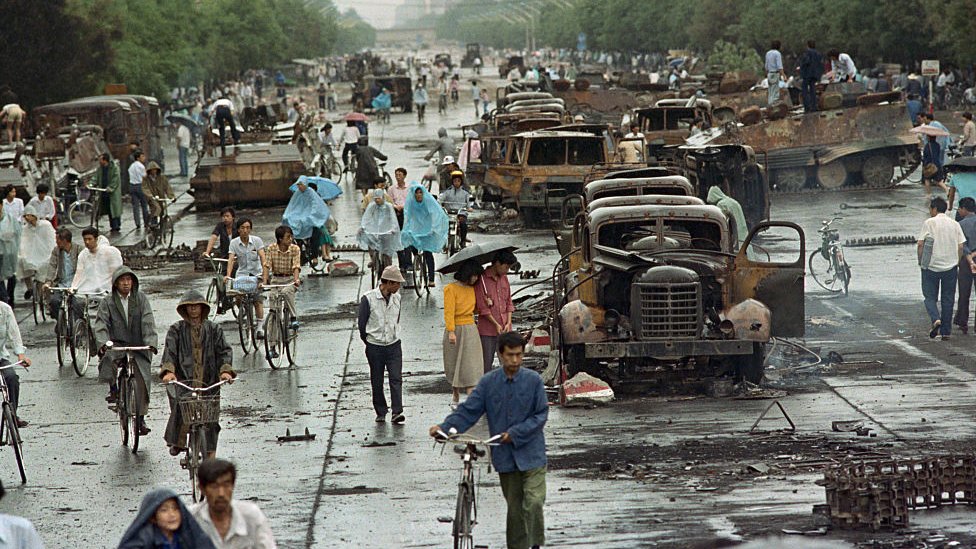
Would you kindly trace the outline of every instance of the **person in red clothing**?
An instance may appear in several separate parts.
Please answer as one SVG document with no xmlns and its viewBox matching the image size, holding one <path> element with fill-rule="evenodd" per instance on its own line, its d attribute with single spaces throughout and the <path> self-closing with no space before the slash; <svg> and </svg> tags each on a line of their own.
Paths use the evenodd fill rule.
<svg viewBox="0 0 976 549">
<path fill-rule="evenodd" d="M 477 325 L 482 345 L 484 364 L 484 372 L 487 373 L 492 369 L 496 351 L 499 334 L 512 331 L 512 315 L 514 307 L 511 297 L 511 290 L 507 275 L 512 265 L 516 263 L 516 257 L 510 250 L 500 250 L 494 257 L 491 264 L 484 272 L 475 285 L 476 311 L 478 315 Z"/>
</svg>

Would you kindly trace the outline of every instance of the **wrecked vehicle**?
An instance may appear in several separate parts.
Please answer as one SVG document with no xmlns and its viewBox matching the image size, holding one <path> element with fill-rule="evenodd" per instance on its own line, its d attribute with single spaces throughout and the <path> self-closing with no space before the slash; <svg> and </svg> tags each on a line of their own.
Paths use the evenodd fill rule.
<svg viewBox="0 0 976 549">
<path fill-rule="evenodd" d="M 758 383 L 763 376 L 765 347 L 772 337 L 802 336 L 804 329 L 804 233 L 798 225 L 787 222 L 763 222 L 752 230 L 741 248 L 736 247 L 734 223 L 715 206 L 699 204 L 690 198 L 645 196 L 610 200 L 581 212 L 575 221 L 570 249 L 557 265 L 552 307 L 552 346 L 563 367 L 564 379 L 585 371 L 619 387 L 633 382 L 656 385 L 664 391 L 711 387 L 718 380 L 732 378 Z"/>
<path fill-rule="evenodd" d="M 470 68 L 474 67 L 474 61 L 481 58 L 480 45 L 479 43 L 468 43 L 465 47 L 465 54 L 460 63 L 461 68 Z"/>
<path fill-rule="evenodd" d="M 714 125 L 712 105 L 710 101 L 703 99 L 683 100 L 664 99 L 657 101 L 653 107 L 634 109 L 629 120 L 638 124 L 648 144 L 652 149 L 666 145 L 675 145 L 684 144 L 689 136 L 696 121 L 702 121 L 706 128 Z"/>
<path fill-rule="evenodd" d="M 392 96 L 392 108 L 399 108 L 401 112 L 406 113 L 411 112 L 413 107 L 412 96 L 412 79 L 408 76 L 375 76 L 367 73 L 357 84 L 354 88 L 351 100 L 352 105 L 360 107 L 360 112 L 372 112 L 372 101 L 382 88 L 386 88 Z"/>
<path fill-rule="evenodd" d="M 288 144 L 239 145 L 226 148 L 227 155 L 207 156 L 202 158 L 190 183 L 190 192 L 194 197 L 196 206 L 200 211 L 218 209 L 228 204 L 244 206 L 274 206 L 287 204 L 291 196 L 290 185 L 301 175 L 306 175 L 307 169 L 297 145 Z"/>
<path fill-rule="evenodd" d="M 523 79 L 527 71 L 523 56 L 511 56 L 499 62 L 498 69 L 500 78 L 508 78 L 511 71 L 516 70 L 519 72 L 519 77 Z"/>
</svg>

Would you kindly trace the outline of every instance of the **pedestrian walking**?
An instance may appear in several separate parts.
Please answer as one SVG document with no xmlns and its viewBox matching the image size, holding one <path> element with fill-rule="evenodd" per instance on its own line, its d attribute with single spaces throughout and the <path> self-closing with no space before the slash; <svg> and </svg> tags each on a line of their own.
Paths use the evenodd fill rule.
<svg viewBox="0 0 976 549">
<path fill-rule="evenodd" d="M 388 160 L 387 156 L 375 148 L 368 144 L 368 137 L 364 136 L 359 138 L 355 153 L 357 162 L 355 178 L 355 186 L 365 195 L 373 188 L 376 180 L 384 177 L 376 161 L 377 158 L 384 161 Z"/>
<path fill-rule="evenodd" d="M 5 514 L 0 514 L 0 532 L 3 532 L 2 540 L 5 547 L 17 548 L 44 549 L 44 545 L 42 540 L 30 520 L 18 516 Z M 4 499 L 5 491 L 1 481 L 0 484 L 0 500 Z"/>
<path fill-rule="evenodd" d="M 942 152 L 941 147 L 937 140 L 937 136 L 927 136 L 923 147 L 922 156 L 922 173 L 925 189 L 926 197 L 930 196 L 931 192 L 931 185 L 933 182 L 948 193 L 948 189 L 943 181 L 944 177 L 943 173 Z"/>
<path fill-rule="evenodd" d="M 511 297 L 511 290 L 507 275 L 511 267 L 517 260 L 512 251 L 502 250 L 495 254 L 489 267 L 485 269 L 475 285 L 475 291 L 478 333 L 481 341 L 484 363 L 484 374 L 492 369 L 497 347 L 498 335 L 512 331 L 512 315 L 515 309 Z"/>
<path fill-rule="evenodd" d="M 974 156 L 974 151 L 976 151 L 976 122 L 973 121 L 973 116 L 971 112 L 964 112 L 962 115 L 965 120 L 961 141 L 962 155 L 971 157 Z"/>
<path fill-rule="evenodd" d="M 179 177 L 189 177 L 188 157 L 192 139 L 190 130 L 185 124 L 177 124 L 176 137 L 178 152 L 180 170 Z"/>
<path fill-rule="evenodd" d="M 337 107 L 338 96 L 337 92 L 331 82 L 326 85 L 327 91 L 327 109 L 330 111 L 335 111 Z"/>
<path fill-rule="evenodd" d="M 118 549 L 187 549 L 191 548 L 214 549 L 214 544 L 200 526 L 175 491 L 168 488 L 155 488 L 146 493 L 142 501 L 136 518 L 128 528 L 120 541 Z"/>
<path fill-rule="evenodd" d="M 324 82 L 320 82 L 318 86 L 317 90 L 319 109 L 326 109 L 326 103 L 328 92 L 328 90 Z"/>
<path fill-rule="evenodd" d="M 944 167 L 948 160 L 948 154 L 949 150 L 953 145 L 953 141 L 952 136 L 947 127 L 936 119 L 932 113 L 922 111 L 919 115 L 919 121 L 924 124 L 937 128 L 945 132 L 945 135 L 937 137 L 937 141 L 939 145 L 941 153 L 940 158 L 941 158 L 940 167 Z"/>
<path fill-rule="evenodd" d="M 765 70 L 767 75 L 768 91 L 768 106 L 772 105 L 780 100 L 780 81 L 786 79 L 783 68 L 782 55 L 780 51 L 781 44 L 779 40 L 773 40 L 769 49 L 765 54 Z"/>
<path fill-rule="evenodd" d="M 951 333 L 951 323 L 959 263 L 962 257 L 966 238 L 959 223 L 946 216 L 947 202 L 942 197 L 936 197 L 930 201 L 930 218 L 925 221 L 917 239 L 917 249 L 919 264 L 921 268 L 922 291 L 926 310 L 930 318 L 931 326 L 928 337 L 933 338 L 941 334 L 942 340 L 948 340 Z"/>
<path fill-rule="evenodd" d="M 502 491 L 507 505 L 506 536 L 508 549 L 521 549 L 536 548 L 545 544 L 544 506 L 546 495 L 546 459 L 544 429 L 548 415 L 548 404 L 542 379 L 538 373 L 522 367 L 525 343 L 518 333 L 509 332 L 499 336 L 498 351 L 502 366 L 484 375 L 468 398 L 440 424 L 430 427 L 429 434 L 436 437 L 453 429 L 463 433 L 476 424 L 483 415 L 487 415 L 489 432 L 492 436 L 501 435 L 498 445 L 491 451 L 491 461 L 498 473 Z"/>
<path fill-rule="evenodd" d="M 237 470 L 233 463 L 220 459 L 207 459 L 201 465 L 197 472 L 198 483 L 206 499 L 189 507 L 190 514 L 198 521 L 201 528 L 208 536 L 216 549 L 276 549 L 277 546 L 267 518 L 257 505 L 251 502 L 233 499 Z"/>
<path fill-rule="evenodd" d="M 976 172 L 964 171 L 954 171 L 948 179 L 948 197 L 947 199 L 949 212 L 953 210 L 955 200 L 958 198 L 961 207 L 962 200 L 967 197 L 976 199 Z M 956 221 L 961 221 L 961 213 L 957 209 Z"/>
<path fill-rule="evenodd" d="M 149 211 L 148 202 L 144 193 L 143 186 L 144 179 L 147 174 L 147 169 L 145 165 L 145 153 L 140 150 L 135 152 L 134 157 L 134 162 L 130 165 L 128 169 L 130 188 L 130 194 L 134 223 L 137 229 L 142 228 L 142 222 L 149 223 Z M 140 209 L 141 211 L 141 221 L 140 218 Z"/>
<path fill-rule="evenodd" d="M 816 50 L 816 44 L 814 40 L 807 40 L 807 48 L 800 58 L 799 64 L 799 68 L 801 80 L 801 89 L 804 111 L 806 113 L 814 112 L 818 110 L 816 87 L 823 75 L 824 69 L 824 61 L 823 56 Z"/>
<path fill-rule="evenodd" d="M 969 304 L 974 284 L 976 280 L 976 263 L 974 259 L 976 255 L 976 200 L 972 197 L 965 197 L 959 200 L 958 216 L 957 220 L 962 230 L 966 240 L 963 246 L 963 253 L 959 262 L 958 277 L 958 286 L 959 296 L 953 323 L 957 326 L 964 335 L 968 334 Z"/>
<path fill-rule="evenodd" d="M 365 353 L 369 365 L 372 394 L 372 402 L 377 423 L 386 422 L 386 415 L 392 405 L 392 424 L 404 424 L 402 393 L 402 350 L 400 338 L 400 323 L 401 297 L 399 291 L 404 279 L 398 267 L 390 265 L 383 270 L 379 286 L 365 293 L 360 300 L 358 311 L 358 326 L 361 339 L 365 345 Z M 389 407 L 383 389 L 384 373 L 389 377 L 390 399 Z"/>
<path fill-rule="evenodd" d="M 458 406 L 461 391 L 470 394 L 484 372 L 483 364 L 484 360 L 480 338 L 474 319 L 476 301 L 474 288 L 484 270 L 478 263 L 468 261 L 462 264 L 454 274 L 455 282 L 444 287 L 444 307 L 445 329 L 443 340 L 443 357 L 445 374 L 452 387 L 452 407 Z"/>
<path fill-rule="evenodd" d="M 488 92 L 486 88 L 482 88 L 480 91 L 480 96 L 482 103 L 482 116 L 488 114 L 489 107 L 490 103 L 490 98 Z M 512 72 L 517 72 L 516 70 Z"/>
<path fill-rule="evenodd" d="M 472 79 L 471 84 L 471 90 L 472 98 L 474 105 L 475 116 L 477 119 L 480 115 L 479 111 L 480 97 L 480 89 L 477 81 Z"/>
</svg>

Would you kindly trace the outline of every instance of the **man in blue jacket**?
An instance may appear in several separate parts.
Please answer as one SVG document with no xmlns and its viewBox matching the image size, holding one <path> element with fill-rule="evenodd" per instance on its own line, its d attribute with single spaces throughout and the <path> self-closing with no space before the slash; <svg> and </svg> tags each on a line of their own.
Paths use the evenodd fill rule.
<svg viewBox="0 0 976 549">
<path fill-rule="evenodd" d="M 819 83 L 824 72 L 824 61 L 823 57 L 816 49 L 814 40 L 808 40 L 807 45 L 807 49 L 802 55 L 799 61 L 799 66 L 802 83 L 802 93 L 804 112 L 808 113 L 817 111 L 817 103 L 816 84 Z"/>
<path fill-rule="evenodd" d="M 547 463 L 543 430 L 548 417 L 548 404 L 542 379 L 536 372 L 522 368 L 525 341 L 514 331 L 498 336 L 498 354 L 503 367 L 484 374 L 474 390 L 460 406 L 440 424 L 431 427 L 429 433 L 433 438 L 452 429 L 462 433 L 471 428 L 486 413 L 491 436 L 500 435 L 500 445 L 494 448 L 491 453 L 492 463 L 499 474 L 502 491 L 507 503 L 506 537 L 508 549 L 537 548 L 545 543 L 543 509 L 546 493 L 545 476 Z"/>
</svg>

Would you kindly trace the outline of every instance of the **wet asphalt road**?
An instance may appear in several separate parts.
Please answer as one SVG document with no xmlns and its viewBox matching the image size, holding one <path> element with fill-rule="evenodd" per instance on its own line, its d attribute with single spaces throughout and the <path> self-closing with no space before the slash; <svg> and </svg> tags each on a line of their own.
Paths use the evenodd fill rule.
<svg viewBox="0 0 976 549">
<path fill-rule="evenodd" d="M 807 277 L 807 345 L 824 353 L 832 349 L 852 359 L 883 360 L 882 367 L 854 367 L 813 376 L 780 399 L 799 428 L 792 442 L 784 435 L 749 436 L 746 432 L 769 401 L 704 398 L 628 397 L 600 410 L 552 408 L 546 431 L 552 464 L 548 480 L 547 533 L 551 546 L 608 547 L 687 546 L 720 538 L 749 539 L 787 527 L 810 528 L 810 507 L 825 500 L 817 469 L 788 467 L 788 463 L 817 454 L 839 460 L 850 443 L 894 455 L 915 455 L 968 446 L 976 433 L 972 410 L 976 365 L 971 357 L 972 338 L 958 335 L 948 342 L 928 340 L 913 245 L 847 249 L 854 276 L 850 297 L 828 296 Z M 269 517 L 280 547 L 449 547 L 450 525 L 437 519 L 452 516 L 459 459 L 431 445 L 425 430 L 448 413 L 449 387 L 443 375 L 440 344 L 442 329 L 441 281 L 430 297 L 403 296 L 405 426 L 375 425 L 370 403 L 367 365 L 354 326 L 354 305 L 369 277 L 308 278 L 298 297 L 302 318 L 298 367 L 272 371 L 262 358 L 240 353 L 234 325 L 225 317 L 223 327 L 234 348 L 239 381 L 224 391 L 219 454 L 239 464 L 236 497 L 256 501 Z M 57 366 L 51 323 L 35 327 L 25 306 L 15 308 L 35 367 L 22 374 L 22 415 L 33 424 L 23 431 L 29 482 L 19 487 L 10 450 L 0 448 L 0 476 L 8 490 L 0 510 L 33 519 L 49 547 L 114 547 L 149 487 L 161 484 L 189 494 L 188 478 L 161 441 L 168 412 L 162 387 L 154 385 L 148 424 L 153 430 L 135 456 L 121 446 L 114 416 L 104 404 L 105 386 L 97 383 L 94 365 L 83 379 Z M 838 215 L 842 237 L 915 234 L 926 215 L 921 188 L 905 184 L 885 192 L 774 196 L 773 217 L 795 221 L 807 231 L 807 248 L 815 246 L 818 220 Z M 442 119 L 434 112 L 420 129 L 411 115 L 394 115 L 390 126 L 372 125 L 373 144 L 392 157 L 388 169 L 403 164 L 418 179 L 424 166 L 418 140 L 432 141 L 441 120 L 458 137 L 457 125 L 471 119 L 464 104 Z M 141 287 L 150 294 L 160 337 L 176 318 L 175 304 L 186 287 L 205 291 L 210 275 L 193 271 L 188 261 L 140 272 Z M 492 547 L 504 547 L 504 506 L 496 477 L 482 466 L 476 542 Z M 525 268 L 550 271 L 556 259 L 550 234 L 543 230 L 471 235 L 475 241 L 510 240 L 534 251 L 519 255 Z M 965 540 L 972 523 L 953 514 L 917 513 L 911 519 L 921 527 Z M 340 226 L 340 243 L 351 243 L 358 223 L 358 195 L 348 191 L 334 207 Z M 178 225 L 176 240 L 190 244 L 209 235 L 217 215 L 190 213 Z M 254 219 L 255 233 L 269 242 L 283 207 L 244 212 Z M 830 432 L 831 420 L 863 419 L 879 434 L 875 439 Z M 314 441 L 279 444 L 275 437 L 308 429 L 317 436 Z M 760 461 L 773 467 L 768 474 L 740 474 L 744 464 Z M 832 537 L 859 541 L 861 535 L 832 533 Z M 874 209 L 840 209 L 842 202 Z M 825 441 L 827 450 L 815 450 L 813 440 Z M 363 264 L 360 252 L 342 255 Z M 132 227 L 128 211 L 123 226 Z"/>
</svg>

